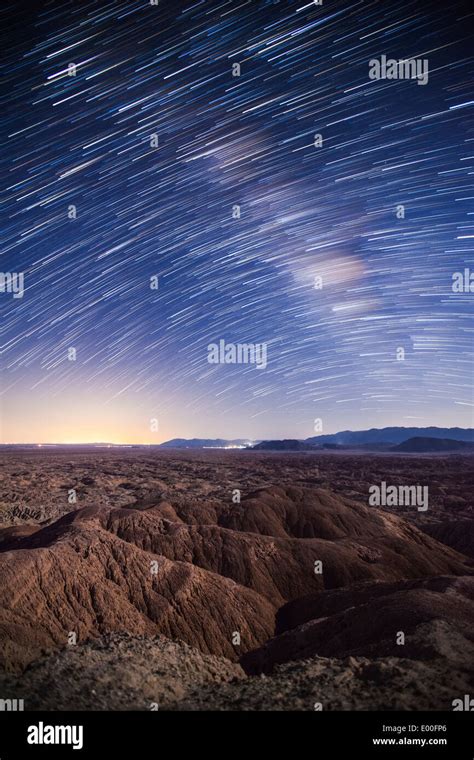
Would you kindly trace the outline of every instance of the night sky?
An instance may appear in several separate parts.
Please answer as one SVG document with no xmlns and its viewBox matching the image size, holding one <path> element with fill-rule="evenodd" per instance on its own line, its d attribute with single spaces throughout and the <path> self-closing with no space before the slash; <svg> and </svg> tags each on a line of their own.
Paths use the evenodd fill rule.
<svg viewBox="0 0 474 760">
<path fill-rule="evenodd" d="M 5 4 L 7 68 L 2 101 L 2 166 L 7 188 L 2 206 L 2 273 L 24 273 L 24 297 L 0 292 L 2 316 L 2 440 L 6 442 L 159 442 L 174 437 L 307 437 L 315 434 L 314 419 L 322 419 L 322 433 L 389 425 L 473 425 L 472 292 L 452 292 L 452 274 L 473 267 L 473 168 L 474 164 L 472 18 L 468 3 L 323 1 L 321 7 L 306 1 L 147 2 L 54 2 L 28 7 Z M 383 56 L 399 59 L 420 58 L 429 60 L 429 81 L 369 79 L 369 60 Z M 208 364 L 208 344 L 222 340 L 235 343 L 267 343 L 268 364 Z"/>
</svg>

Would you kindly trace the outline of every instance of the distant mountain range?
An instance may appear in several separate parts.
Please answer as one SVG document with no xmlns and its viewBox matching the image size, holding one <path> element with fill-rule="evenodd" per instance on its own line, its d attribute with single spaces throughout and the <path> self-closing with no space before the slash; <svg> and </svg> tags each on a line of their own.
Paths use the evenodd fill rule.
<svg viewBox="0 0 474 760">
<path fill-rule="evenodd" d="M 347 430 L 332 434 L 311 437 L 304 440 L 293 439 L 267 440 L 254 442 L 244 439 L 173 439 L 162 444 L 160 448 L 227 448 L 238 447 L 256 450 L 293 451 L 308 451 L 324 448 L 328 449 L 351 448 L 376 449 L 383 448 L 388 450 L 397 448 L 401 451 L 442 451 L 467 449 L 471 447 L 455 446 L 457 442 L 474 443 L 474 428 L 402 427 L 387 427 L 387 428 L 358 431 Z M 430 442 L 434 441 L 440 441 L 439 445 Z M 405 449 L 399 446 L 405 444 Z"/>
<path fill-rule="evenodd" d="M 221 439 L 197 439 L 199 438 L 188 439 L 176 438 L 161 444 L 159 448 L 189 448 L 193 449 L 206 448 L 246 448 L 252 446 L 253 442 L 246 439 L 235 439 L 231 440 Z"/>
<path fill-rule="evenodd" d="M 1 449 L 65 448 L 70 449 L 106 448 L 151 449 L 161 448 L 168 449 L 204 449 L 208 448 L 227 449 L 236 448 L 254 450 L 295 451 L 308 451 L 322 449 L 349 449 L 415 451 L 440 451 L 469 450 L 472 446 L 457 446 L 458 443 L 474 444 L 474 428 L 402 427 L 388 427 L 380 429 L 373 428 L 368 430 L 356 431 L 347 430 L 332 434 L 315 436 L 304 440 L 292 439 L 266 440 L 233 439 L 175 438 L 160 444 L 112 444 L 108 443 L 70 444 L 0 444 Z"/>
<path fill-rule="evenodd" d="M 474 451 L 474 442 L 470 441 L 465 441 L 424 437 L 413 437 L 391 448 L 391 451 L 410 452 L 422 452 L 426 453 L 430 452 L 469 451 Z"/>
<path fill-rule="evenodd" d="M 424 428 L 416 427 L 388 427 L 380 429 L 373 428 L 361 431 L 353 431 L 347 430 L 334 434 L 317 436 L 306 439 L 306 443 L 318 444 L 333 443 L 345 446 L 355 445 L 374 444 L 397 445 L 411 438 L 419 437 L 474 442 L 474 428 L 448 428 L 428 427 Z"/>
<path fill-rule="evenodd" d="M 285 439 L 281 440 L 275 440 L 263 441 L 252 447 L 252 450 L 266 450 L 289 451 L 300 451 L 317 450 L 318 447 L 306 442 L 295 439 Z"/>
</svg>

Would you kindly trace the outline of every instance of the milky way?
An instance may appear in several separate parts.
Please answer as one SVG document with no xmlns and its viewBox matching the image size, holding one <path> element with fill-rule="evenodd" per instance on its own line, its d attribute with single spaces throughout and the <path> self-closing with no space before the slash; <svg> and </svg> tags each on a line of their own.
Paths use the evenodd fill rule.
<svg viewBox="0 0 474 760">
<path fill-rule="evenodd" d="M 2 382 L 3 440 L 85 440 L 158 441 L 174 436 L 312 436 L 316 417 L 323 422 L 322 432 L 394 424 L 472 425 L 472 292 L 453 292 L 453 274 L 472 266 L 473 165 L 471 16 L 467 3 L 387 2 L 174 2 L 46 2 L 26 11 L 7 7 L 7 71 L 3 102 L 2 160 L 7 188 L 3 210 L 2 272 L 24 272 L 24 297 L 0 292 L 3 328 Z M 207 345 L 219 341 L 267 344 L 268 366 L 260 370 L 253 364 L 209 364 Z M 369 60 L 383 56 L 396 59 L 427 59 L 429 82 L 369 78 Z M 159 419 L 156 433 L 149 420 Z"/>
</svg>

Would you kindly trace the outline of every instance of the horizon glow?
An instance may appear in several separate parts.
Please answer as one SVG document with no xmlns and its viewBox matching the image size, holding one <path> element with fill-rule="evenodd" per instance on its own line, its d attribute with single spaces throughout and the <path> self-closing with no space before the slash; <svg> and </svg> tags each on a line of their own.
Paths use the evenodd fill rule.
<svg viewBox="0 0 474 760">
<path fill-rule="evenodd" d="M 0 442 L 157 444 L 173 438 L 279 439 L 392 426 L 473 426 L 472 292 L 454 292 L 453 273 L 474 270 L 472 219 L 473 159 L 468 75 L 470 49 L 465 23 L 467 3 L 365 6 L 337 0 L 327 5 L 261 2 L 232 6 L 178 1 L 157 6 L 126 0 L 73 4 L 60 0 L 14 15 L 7 45 L 4 164 L 8 173 L 1 272 L 24 272 L 22 297 L 0 292 L 3 331 L 0 388 Z M 429 80 L 420 88 L 415 81 L 369 78 L 370 59 L 419 56 L 429 61 Z M 208 362 L 210 344 L 264 344 L 266 364 Z"/>
</svg>

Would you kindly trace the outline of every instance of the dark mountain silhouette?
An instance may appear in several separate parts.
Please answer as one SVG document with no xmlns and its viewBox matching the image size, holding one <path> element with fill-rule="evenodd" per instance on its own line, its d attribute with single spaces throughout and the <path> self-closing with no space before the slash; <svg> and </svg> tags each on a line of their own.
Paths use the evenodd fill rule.
<svg viewBox="0 0 474 760">
<path fill-rule="evenodd" d="M 474 442 L 474 429 L 428 427 L 424 428 L 414 427 L 388 427 L 380 429 L 373 429 L 358 431 L 342 431 L 335 434 L 315 436 L 305 440 L 310 443 L 315 444 L 333 443 L 345 446 L 371 444 L 387 444 L 396 445 L 410 438 L 417 437 L 449 439 L 460 441 L 467 441 Z"/>
<path fill-rule="evenodd" d="M 474 442 L 454 440 L 452 439 L 423 437 L 414 437 L 408 439 L 400 444 L 391 448 L 392 451 L 420 453 L 444 452 L 457 451 L 470 451 L 474 452 Z"/>
<path fill-rule="evenodd" d="M 428 427 L 424 428 L 414 427 L 407 428 L 401 427 L 389 427 L 381 429 L 373 429 L 358 431 L 347 430 L 333 434 L 314 436 L 304 440 L 290 439 L 265 440 L 252 442 L 247 439 L 207 439 L 195 438 L 191 439 L 175 438 L 160 444 L 159 448 L 177 449 L 182 448 L 204 448 L 240 446 L 246 446 L 258 450 L 276 450 L 280 451 L 301 450 L 312 450 L 304 447 L 325 447 L 330 448 L 347 447 L 394 446 L 412 438 L 443 439 L 458 441 L 474 442 L 474 429 Z"/>
<path fill-rule="evenodd" d="M 231 440 L 223 439 L 203 439 L 197 438 L 189 439 L 175 438 L 160 444 L 160 448 L 219 448 L 235 446 L 245 446 L 249 445 L 248 439 L 235 439 Z"/>
<path fill-rule="evenodd" d="M 316 449 L 317 447 L 300 440 L 292 439 L 284 439 L 282 440 L 275 440 L 263 441 L 252 447 L 252 450 L 261 451 L 259 450 L 280 451 L 311 451 Z"/>
</svg>

